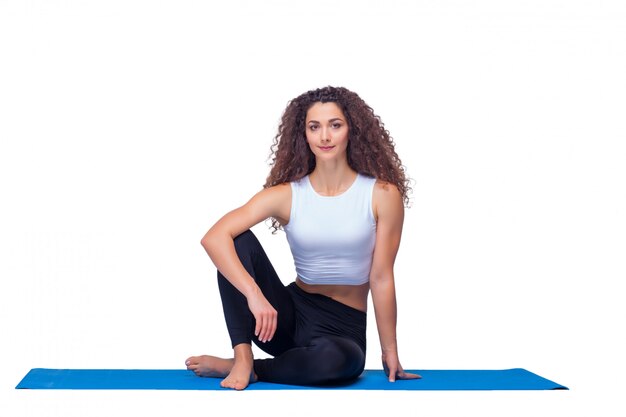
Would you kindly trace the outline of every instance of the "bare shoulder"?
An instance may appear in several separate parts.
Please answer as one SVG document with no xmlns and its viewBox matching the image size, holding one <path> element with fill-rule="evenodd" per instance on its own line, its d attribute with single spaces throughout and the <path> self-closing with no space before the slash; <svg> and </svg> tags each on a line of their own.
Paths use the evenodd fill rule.
<svg viewBox="0 0 626 417">
<path fill-rule="evenodd" d="M 395 184 L 381 180 L 376 180 L 373 193 L 373 207 L 374 213 L 377 219 L 382 215 L 388 214 L 397 215 L 403 212 L 403 201 L 401 193 Z"/>
<path fill-rule="evenodd" d="M 383 180 L 377 179 L 375 185 L 375 192 L 381 193 L 385 194 L 390 197 L 395 196 L 399 197 L 401 196 L 397 186 L 394 184 Z"/>
<path fill-rule="evenodd" d="M 271 187 L 265 188 L 258 193 L 258 195 L 262 195 L 268 198 L 281 200 L 290 199 L 291 197 L 291 187 L 289 183 L 283 183 Z"/>
<path fill-rule="evenodd" d="M 268 217 L 273 217 L 277 219 L 282 223 L 288 222 L 290 210 L 291 210 L 291 187 L 289 183 L 285 183 L 265 188 L 258 192 L 251 200 L 249 204 L 264 211 Z"/>
<path fill-rule="evenodd" d="M 380 180 L 376 180 L 374 188 L 373 197 L 374 203 L 379 204 L 396 204 L 398 203 L 402 205 L 402 197 L 401 193 L 396 185 L 392 183 L 385 181 Z"/>
</svg>

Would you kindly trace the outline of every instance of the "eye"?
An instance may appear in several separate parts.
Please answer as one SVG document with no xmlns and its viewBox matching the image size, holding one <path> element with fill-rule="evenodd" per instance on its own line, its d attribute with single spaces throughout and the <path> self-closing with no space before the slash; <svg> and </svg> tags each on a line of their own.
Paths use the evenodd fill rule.
<svg viewBox="0 0 626 417">
<path fill-rule="evenodd" d="M 309 125 L 309 129 L 312 131 L 313 131 L 317 130 L 318 126 L 319 125 L 313 124 L 311 125 Z"/>
<path fill-rule="evenodd" d="M 342 124 L 340 123 L 334 123 L 331 125 L 334 129 L 338 129 L 342 127 Z"/>
</svg>

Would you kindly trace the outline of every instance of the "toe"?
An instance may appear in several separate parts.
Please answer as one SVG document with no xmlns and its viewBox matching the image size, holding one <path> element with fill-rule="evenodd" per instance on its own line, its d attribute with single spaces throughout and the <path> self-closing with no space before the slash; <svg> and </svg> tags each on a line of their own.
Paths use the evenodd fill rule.
<svg viewBox="0 0 626 417">
<path fill-rule="evenodd" d="M 185 362 L 185 365 L 189 366 L 190 365 L 198 362 L 198 360 L 196 356 L 192 356 L 188 358 L 187 358 Z"/>
</svg>

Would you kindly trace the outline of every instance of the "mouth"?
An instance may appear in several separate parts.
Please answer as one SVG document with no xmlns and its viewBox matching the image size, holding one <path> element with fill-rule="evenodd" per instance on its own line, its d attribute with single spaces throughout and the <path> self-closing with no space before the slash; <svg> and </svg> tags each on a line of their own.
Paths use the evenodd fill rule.
<svg viewBox="0 0 626 417">
<path fill-rule="evenodd" d="M 333 149 L 335 147 L 333 146 L 319 146 L 318 148 L 323 151 L 329 151 Z"/>
</svg>

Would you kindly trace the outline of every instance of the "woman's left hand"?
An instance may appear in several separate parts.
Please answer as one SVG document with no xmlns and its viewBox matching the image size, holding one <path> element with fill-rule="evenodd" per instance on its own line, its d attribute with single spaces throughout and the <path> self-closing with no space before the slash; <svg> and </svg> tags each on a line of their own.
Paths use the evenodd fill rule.
<svg viewBox="0 0 626 417">
<path fill-rule="evenodd" d="M 422 377 L 417 374 L 413 373 L 405 372 L 400 364 L 397 352 L 388 352 L 382 354 L 382 363 L 384 371 L 390 382 L 395 382 L 397 378 L 401 380 L 408 379 L 418 379 Z"/>
</svg>

